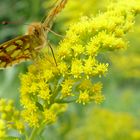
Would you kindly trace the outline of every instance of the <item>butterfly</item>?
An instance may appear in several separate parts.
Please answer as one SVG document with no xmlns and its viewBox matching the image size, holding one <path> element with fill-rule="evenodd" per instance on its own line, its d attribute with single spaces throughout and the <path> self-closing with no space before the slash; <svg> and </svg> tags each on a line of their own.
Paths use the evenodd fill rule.
<svg viewBox="0 0 140 140">
<path fill-rule="evenodd" d="M 0 45 L 0 68 L 5 68 L 9 66 L 12 66 L 19 63 L 23 61 L 29 60 L 35 58 L 39 51 L 47 45 L 48 45 L 48 42 L 47 37 L 49 30 L 51 27 L 52 26 L 52 22 L 57 14 L 64 8 L 68 0 L 61 0 L 56 3 L 56 4 L 51 10 L 46 18 L 43 23 L 39 22 L 37 23 L 33 23 L 28 27 L 28 31 L 27 35 L 19 36 L 15 38 Z"/>
</svg>

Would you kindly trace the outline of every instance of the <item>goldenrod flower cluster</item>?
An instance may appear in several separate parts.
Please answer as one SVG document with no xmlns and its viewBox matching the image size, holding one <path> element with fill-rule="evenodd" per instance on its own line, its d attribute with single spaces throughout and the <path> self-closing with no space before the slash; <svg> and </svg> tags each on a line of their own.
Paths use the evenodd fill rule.
<svg viewBox="0 0 140 140">
<path fill-rule="evenodd" d="M 6 126 L 5 122 L 1 119 L 0 120 L 0 138 L 5 138 L 7 134 L 6 133 Z"/>
<path fill-rule="evenodd" d="M 25 122 L 21 119 L 21 115 L 20 111 L 19 111 L 16 109 L 15 108 L 12 100 L 10 100 L 0 99 L 0 139 L 7 137 L 7 134 L 9 129 L 11 130 L 15 130 L 21 133 L 24 131 L 25 127 L 23 122 Z"/>
<path fill-rule="evenodd" d="M 127 41 L 125 41 L 124 36 L 127 32 L 131 30 L 132 26 L 134 23 L 134 19 L 137 13 L 140 12 L 140 7 L 136 0 L 130 0 L 129 3 L 124 0 L 110 5 L 105 13 L 100 14 L 96 17 L 92 18 L 84 17 L 77 23 L 71 25 L 66 33 L 64 40 L 62 40 L 57 48 L 55 55 L 57 63 L 57 67 L 54 62 L 53 58 L 47 54 L 43 59 L 41 58 L 37 60 L 34 64 L 30 66 L 27 74 L 21 75 L 21 90 L 20 88 L 21 96 L 21 103 L 24 108 L 23 113 L 23 117 L 30 126 L 39 126 L 44 119 L 43 122 L 50 123 L 55 121 L 57 112 L 52 111 L 52 108 L 55 103 L 59 103 L 61 110 L 61 103 L 65 103 L 74 102 L 79 103 L 86 104 L 93 101 L 98 104 L 102 102 L 105 98 L 102 92 L 102 83 L 99 81 L 101 77 L 105 75 L 108 70 L 108 63 L 104 63 L 104 61 L 99 59 L 101 53 L 108 51 L 112 51 L 126 48 L 127 44 Z"/>
<path fill-rule="evenodd" d="M 29 67 L 29 71 L 28 74 L 21 75 L 20 78 L 22 83 L 21 84 L 20 93 L 21 91 L 21 105 L 22 105 L 24 109 L 22 112 L 22 116 L 27 123 L 32 127 L 39 127 L 40 123 L 41 124 L 43 125 L 45 122 L 46 124 L 55 122 L 57 118 L 57 114 L 64 111 L 66 109 L 66 105 L 64 104 L 57 104 L 55 100 L 56 100 L 56 98 L 59 86 L 57 82 L 57 80 L 55 80 L 55 76 L 58 72 L 55 65 L 46 60 L 48 58 L 44 59 L 40 59 L 36 64 L 37 65 L 32 65 Z"/>
<path fill-rule="evenodd" d="M 89 113 L 86 114 L 87 117 L 85 117 L 77 122 L 75 124 L 73 119 L 71 126 L 73 126 L 70 131 L 66 134 L 65 138 L 68 140 L 74 139 L 75 138 L 84 140 L 91 139 L 102 140 L 100 139 L 111 140 L 119 140 L 123 139 L 128 140 L 139 140 L 140 138 L 140 132 L 139 125 L 140 127 L 139 119 L 127 112 L 116 112 L 106 109 L 94 107 L 91 111 L 91 108 L 90 111 L 88 110 Z M 79 118 L 74 118 L 77 119 Z"/>
</svg>

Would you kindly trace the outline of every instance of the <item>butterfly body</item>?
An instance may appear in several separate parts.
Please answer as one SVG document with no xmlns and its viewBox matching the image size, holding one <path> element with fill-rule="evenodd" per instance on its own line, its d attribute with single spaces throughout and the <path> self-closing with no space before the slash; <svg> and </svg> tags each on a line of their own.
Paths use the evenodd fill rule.
<svg viewBox="0 0 140 140">
<path fill-rule="evenodd" d="M 33 23 L 29 26 L 28 31 L 28 35 L 32 36 L 32 40 L 31 41 L 32 45 L 35 45 L 31 47 L 33 48 L 31 49 L 37 50 L 41 49 L 46 46 L 46 39 L 47 35 L 46 34 L 42 23 Z"/>
</svg>

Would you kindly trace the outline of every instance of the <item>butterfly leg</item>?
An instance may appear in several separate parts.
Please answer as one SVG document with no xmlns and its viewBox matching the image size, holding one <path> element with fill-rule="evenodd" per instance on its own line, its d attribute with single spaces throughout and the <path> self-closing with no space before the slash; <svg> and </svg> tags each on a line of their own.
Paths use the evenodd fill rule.
<svg viewBox="0 0 140 140">
<path fill-rule="evenodd" d="M 57 67 L 57 62 L 55 57 L 53 49 L 50 43 L 49 42 L 48 40 L 47 43 L 50 49 L 54 59 L 56 65 Z"/>
</svg>

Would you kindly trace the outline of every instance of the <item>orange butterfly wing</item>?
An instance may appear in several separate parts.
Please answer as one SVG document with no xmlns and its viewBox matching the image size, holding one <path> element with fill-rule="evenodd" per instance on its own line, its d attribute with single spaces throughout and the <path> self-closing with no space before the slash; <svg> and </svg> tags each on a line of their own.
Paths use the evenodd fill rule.
<svg viewBox="0 0 140 140">
<path fill-rule="evenodd" d="M 31 59 L 31 50 L 32 52 L 31 43 L 31 37 L 33 36 L 29 35 L 23 35 L 25 36 L 20 36 L 15 38 L 0 45 L 0 68 L 4 68 L 8 66 L 11 66 L 18 63 L 22 61 L 27 61 L 25 60 Z"/>
</svg>

